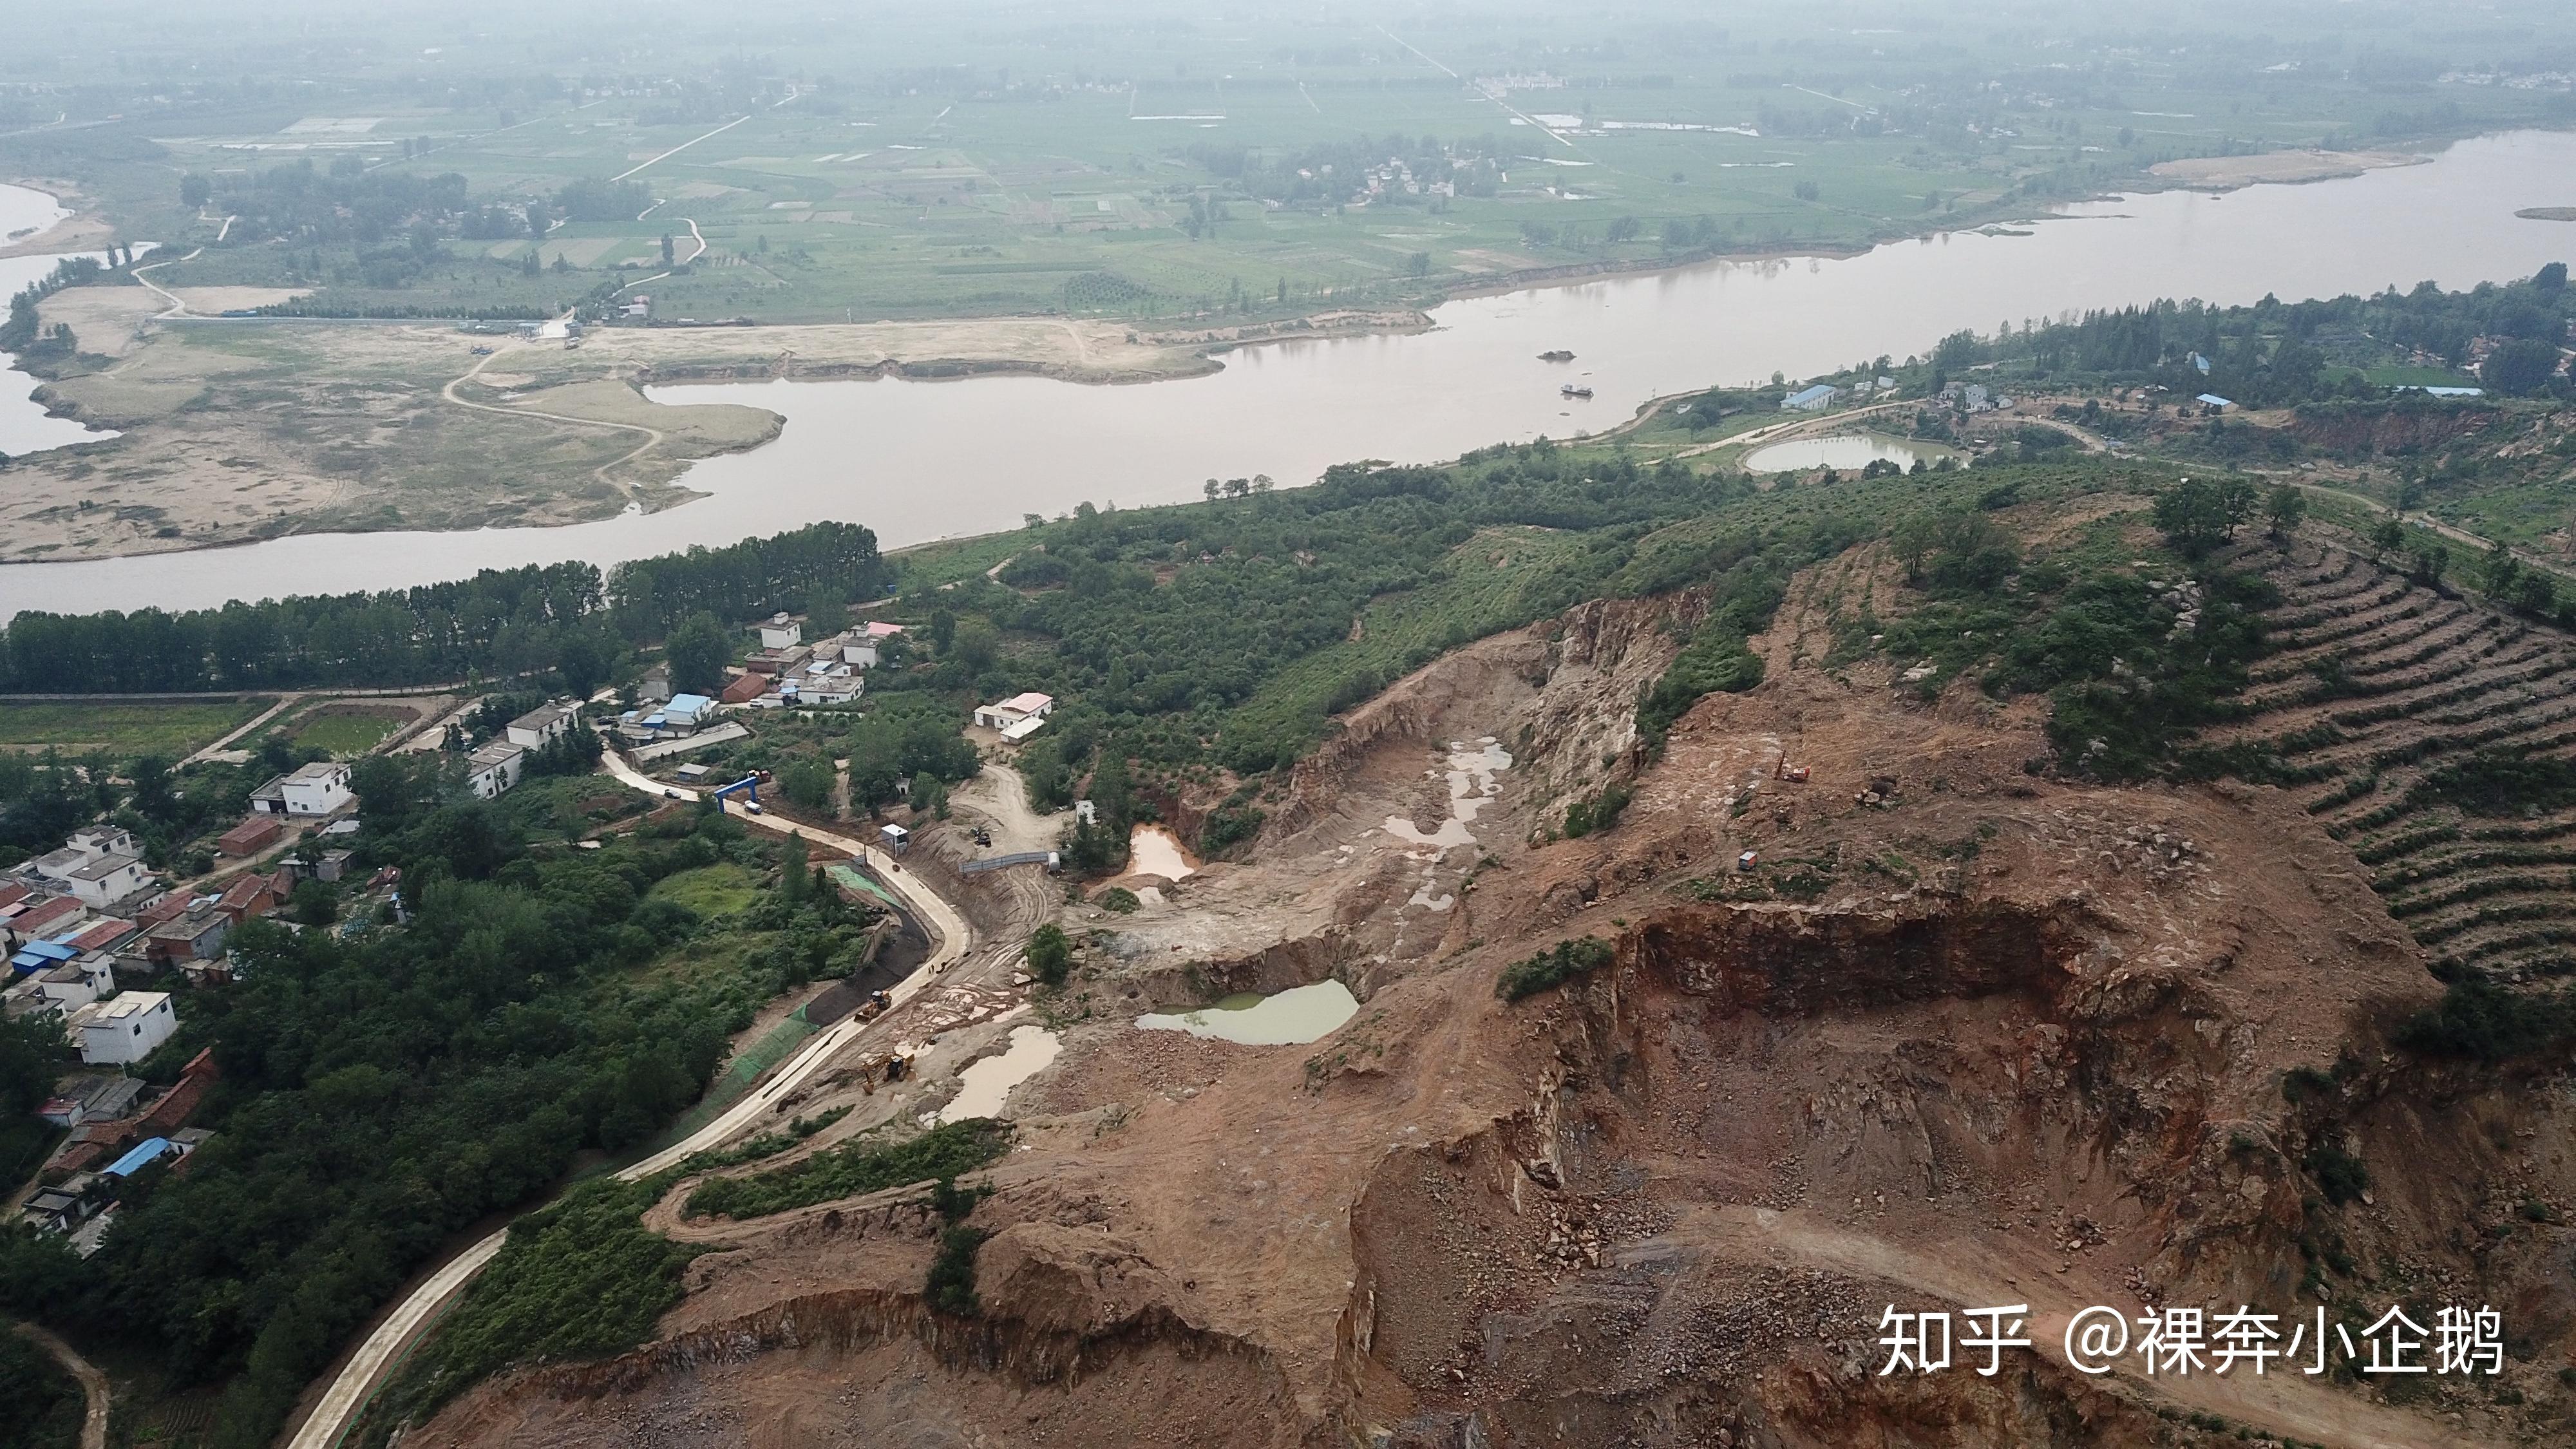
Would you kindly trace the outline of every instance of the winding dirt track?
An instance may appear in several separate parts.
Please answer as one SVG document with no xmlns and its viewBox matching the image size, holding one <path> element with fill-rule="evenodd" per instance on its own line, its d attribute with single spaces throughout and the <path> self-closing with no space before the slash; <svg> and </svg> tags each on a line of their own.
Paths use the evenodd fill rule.
<svg viewBox="0 0 2576 1449">
<path fill-rule="evenodd" d="M 15 1325 L 20 1333 L 44 1349 L 80 1383 L 85 1399 L 85 1415 L 80 1441 L 81 1449 L 107 1449 L 111 1401 L 108 1381 L 105 1375 L 58 1336 L 37 1325 L 23 1322 Z"/>
<path fill-rule="evenodd" d="M 645 434 L 645 442 L 594 470 L 594 475 L 600 482 L 622 488 L 634 499 L 634 489 L 610 477 L 611 471 L 622 467 L 661 443 L 666 436 L 662 431 L 642 425 L 467 401 L 457 396 L 456 388 L 472 380 L 502 352 L 497 348 L 479 359 L 468 372 L 450 381 L 441 391 L 442 400 L 460 408 L 520 418 L 536 418 L 583 426 L 598 427 Z"/>
</svg>

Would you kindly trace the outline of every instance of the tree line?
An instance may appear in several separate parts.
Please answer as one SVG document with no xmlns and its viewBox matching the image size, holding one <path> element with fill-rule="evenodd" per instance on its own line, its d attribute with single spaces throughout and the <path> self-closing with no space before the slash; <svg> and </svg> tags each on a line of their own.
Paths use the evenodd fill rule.
<svg viewBox="0 0 2576 1449">
<path fill-rule="evenodd" d="M 2188 396 L 2209 391 L 2250 406 L 2281 406 L 2336 397 L 2380 395 L 2355 371 L 2334 372 L 2329 352 L 2376 353 L 2394 349 L 2434 356 L 2446 367 L 2463 368 L 2485 338 L 2477 377 L 2491 391 L 2519 397 L 2569 387 L 2557 374 L 2576 298 L 2567 288 L 2567 265 L 2551 262 L 2523 281 L 2448 293 L 2428 280 L 2409 290 L 2285 304 L 2269 297 L 2251 306 L 2216 308 L 2194 300 L 2088 312 L 2074 321 L 2047 322 L 1986 337 L 1963 331 L 1942 340 L 1932 358 L 1949 375 L 1982 362 L 2027 362 L 2043 377 L 2080 376 L 2160 385 Z"/>
<path fill-rule="evenodd" d="M 482 571 L 470 579 L 369 593 L 290 597 L 173 613 L 155 609 L 78 614 L 22 611 L 0 635 L 0 691 L 26 693 L 184 692 L 309 687 L 397 687 L 556 670 L 596 685 L 620 649 L 665 636 L 683 618 L 702 613 L 730 624 L 805 605 L 820 591 L 847 599 L 879 594 L 891 572 L 870 529 L 829 521 L 772 537 L 624 563 L 606 574 L 581 562 Z"/>
</svg>

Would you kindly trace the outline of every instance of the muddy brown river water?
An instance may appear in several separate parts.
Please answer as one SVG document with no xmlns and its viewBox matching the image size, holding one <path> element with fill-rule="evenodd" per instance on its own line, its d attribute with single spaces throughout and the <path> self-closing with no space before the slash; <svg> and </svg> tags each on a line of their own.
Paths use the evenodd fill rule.
<svg viewBox="0 0 2576 1449">
<path fill-rule="evenodd" d="M 1285 485 L 1312 482 L 1326 465 L 1351 460 L 1433 461 L 1491 443 L 1605 430 L 1654 396 L 1700 386 L 1811 374 L 1882 355 L 1921 353 L 1947 333 L 2174 296 L 2246 304 L 2269 294 L 2293 300 L 2433 281 L 2448 288 L 2521 277 L 2576 250 L 2576 231 L 2513 213 L 2572 199 L 2576 133 L 2522 132 L 2460 142 L 2429 163 L 2320 183 L 2127 196 L 2068 206 L 2034 225 L 1895 242 L 1851 258 L 1724 262 L 1456 301 L 1437 308 L 1429 333 L 1288 343 L 1233 352 L 1214 376 L 1123 387 L 1093 387 L 1034 378 L 737 383 L 653 389 L 661 400 L 747 402 L 785 415 L 785 432 L 767 447 L 696 464 L 682 481 L 712 496 L 668 511 L 551 529 L 299 536 L 229 549 L 128 559 L 0 566 L 0 619 L 26 608 L 199 607 L 266 593 L 380 589 L 467 575 L 477 569 L 578 558 L 601 564 L 838 518 L 869 524 L 887 547 L 1016 526 L 1024 513 L 1061 514 L 1081 501 L 1138 505 L 1197 498 L 1204 479 L 1267 474 Z M 1559 397 L 1568 381 L 1593 389 L 1589 402 Z M 1539 361 L 1551 348 L 1575 352 L 1571 364 Z"/>
</svg>

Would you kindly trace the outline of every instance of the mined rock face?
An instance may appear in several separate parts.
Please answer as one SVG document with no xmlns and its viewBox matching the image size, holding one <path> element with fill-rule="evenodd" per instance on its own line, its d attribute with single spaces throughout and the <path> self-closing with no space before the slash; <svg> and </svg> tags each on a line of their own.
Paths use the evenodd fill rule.
<svg viewBox="0 0 2576 1449">
<path fill-rule="evenodd" d="M 1127 920 L 1078 983 L 1090 1012 L 1024 1105 L 1019 1149 L 991 1171 L 973 1320 L 931 1315 L 920 1297 L 938 1223 L 899 1192 L 763 1224 L 689 1226 L 713 1245 L 655 1343 L 604 1364 L 541 1368 L 475 1391 L 417 1433 L 421 1443 L 1850 1446 L 2197 1443 L 2196 1419 L 2336 1446 L 2547 1442 L 2565 1430 L 2555 1374 L 2576 1344 L 2567 1214 L 2576 1208 L 2576 1117 L 2557 1088 L 2408 1060 L 2386 1045 L 2390 1026 L 2440 993 L 2347 850 L 2273 789 L 2090 788 L 2024 773 L 2043 748 L 2032 721 L 1959 699 L 1909 704 L 1875 680 L 1826 677 L 1788 636 L 1764 642 L 1774 675 L 1752 694 L 1703 700 L 1652 761 L 1620 753 L 1620 722 L 1671 647 L 1654 611 L 1683 605 L 1586 605 L 1555 625 L 1473 645 L 1394 687 L 1306 766 L 1251 857 L 1191 884 L 1184 908 Z M 2441 1385 L 2411 1406 L 2325 1379 L 2084 1376 L 2063 1363 L 2063 1327 L 2080 1307 L 2185 1305 L 2370 1316 L 2397 1300 L 2494 1302 L 2518 1335 L 2508 1398 Z M 1334 976 L 1354 985 L 1362 1012 L 1312 1047 L 1249 1048 L 1127 1028 L 1132 1013 Z M 1462 862 L 1387 836 L 1441 748 L 1535 723 L 1565 747 L 1522 748 Z M 2027 1303 L 2036 1351 L 2012 1351 L 1999 1374 L 1880 1375 L 1882 1312 Z M 1513 1004 L 1494 993 L 1505 964 L 1584 934 L 1615 943 L 1612 963 Z M 1634 780 L 1635 802 L 1608 833 L 1556 841 L 1545 827 L 1609 769 Z M 2367 1166 L 2369 1198 L 2333 1203 L 2317 1174 L 2327 1148 Z"/>
</svg>

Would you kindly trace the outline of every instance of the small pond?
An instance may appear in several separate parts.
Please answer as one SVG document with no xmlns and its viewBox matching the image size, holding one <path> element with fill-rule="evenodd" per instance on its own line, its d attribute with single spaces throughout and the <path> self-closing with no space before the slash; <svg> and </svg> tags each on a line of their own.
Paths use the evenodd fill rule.
<svg viewBox="0 0 2576 1449">
<path fill-rule="evenodd" d="M 1876 461 L 1889 461 L 1906 470 L 1919 460 L 1929 467 L 1942 457 L 1956 457 L 1954 451 L 1934 445 L 1907 441 L 1869 433 L 1851 433 L 1791 440 L 1759 448 L 1745 458 L 1743 467 L 1752 472 L 1804 471 L 1826 466 L 1840 471 L 1857 471 Z"/>
<path fill-rule="evenodd" d="M 1144 1029 L 1185 1031 L 1195 1036 L 1215 1038 L 1248 1045 L 1310 1044 L 1340 1027 L 1356 1013 L 1359 1004 L 1349 988 L 1335 979 L 1263 996 L 1257 993 L 1242 993 L 1224 998 L 1211 1006 L 1180 1013 L 1142 1015 L 1135 1024 Z"/>
</svg>

